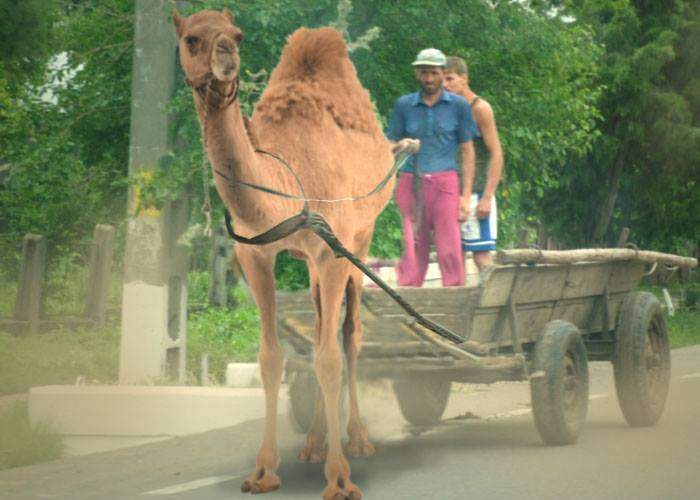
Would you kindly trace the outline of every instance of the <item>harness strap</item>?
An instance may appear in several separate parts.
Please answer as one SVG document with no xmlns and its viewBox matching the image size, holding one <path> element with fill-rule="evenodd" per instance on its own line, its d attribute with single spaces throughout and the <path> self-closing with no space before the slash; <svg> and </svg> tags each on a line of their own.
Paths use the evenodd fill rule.
<svg viewBox="0 0 700 500">
<path fill-rule="evenodd" d="M 299 230 L 307 227 L 309 214 L 308 210 L 305 207 L 301 212 L 285 220 L 268 230 L 251 238 L 244 237 L 234 232 L 231 216 L 228 210 L 225 211 L 225 222 L 228 233 L 233 240 L 239 243 L 253 245 L 265 245 L 277 241 L 293 234 Z"/>
</svg>

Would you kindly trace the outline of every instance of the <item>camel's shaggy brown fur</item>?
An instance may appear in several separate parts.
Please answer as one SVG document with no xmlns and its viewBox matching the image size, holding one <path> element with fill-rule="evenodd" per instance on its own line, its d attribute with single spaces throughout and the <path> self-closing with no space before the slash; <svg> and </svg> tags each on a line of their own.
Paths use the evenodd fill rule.
<svg viewBox="0 0 700 500">
<path fill-rule="evenodd" d="M 268 86 L 256 108 L 261 120 L 274 122 L 291 119 L 296 115 L 311 119 L 320 118 L 325 110 L 330 114 L 341 129 L 351 129 L 374 134 L 378 132 L 377 120 L 368 93 L 359 83 L 354 67 L 347 56 L 347 48 L 339 32 L 329 28 L 313 30 L 302 28 L 292 34 L 282 54 L 280 63 L 271 75 Z"/>
</svg>

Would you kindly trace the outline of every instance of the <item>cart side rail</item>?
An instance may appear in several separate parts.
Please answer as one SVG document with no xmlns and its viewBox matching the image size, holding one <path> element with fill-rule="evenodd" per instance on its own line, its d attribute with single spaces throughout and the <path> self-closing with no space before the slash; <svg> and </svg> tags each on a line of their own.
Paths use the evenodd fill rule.
<svg viewBox="0 0 700 500">
<path fill-rule="evenodd" d="M 596 332 L 608 332 L 614 330 L 615 320 L 620 305 L 627 293 L 638 285 L 644 273 L 644 265 L 641 261 L 622 261 L 594 262 L 576 262 L 564 264 L 540 264 L 528 266 L 516 265 L 494 266 L 483 274 L 483 290 L 471 321 L 468 338 L 486 351 L 511 346 L 517 352 L 522 345 L 533 342 L 538 338 L 547 323 L 556 319 L 564 320 L 575 324 L 584 335 Z"/>
</svg>

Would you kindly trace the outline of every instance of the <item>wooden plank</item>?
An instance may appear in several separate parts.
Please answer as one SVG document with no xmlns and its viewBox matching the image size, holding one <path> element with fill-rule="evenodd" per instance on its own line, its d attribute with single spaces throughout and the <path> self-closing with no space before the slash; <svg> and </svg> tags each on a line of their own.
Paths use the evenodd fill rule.
<svg viewBox="0 0 700 500">
<path fill-rule="evenodd" d="M 566 266 L 543 266 L 520 267 L 510 266 L 494 269 L 485 283 L 479 307 L 505 306 L 510 295 L 513 281 L 517 274 L 518 284 L 512 291 L 512 298 L 517 305 L 533 302 L 539 302 L 559 299 L 568 271 Z"/>
<path fill-rule="evenodd" d="M 470 300 L 474 293 L 475 288 L 457 287 L 423 289 L 419 288 L 399 288 L 398 291 L 404 299 L 416 309 L 420 314 L 429 313 L 453 314 L 464 309 L 466 302 Z M 363 294 L 363 302 L 365 306 L 378 316 L 399 314 L 408 316 L 402 307 L 396 303 L 393 299 L 383 292 L 374 290 L 370 292 L 366 290 Z"/>
<path fill-rule="evenodd" d="M 495 267 L 487 270 L 483 277 L 482 292 L 477 306 L 480 308 L 499 306 L 503 306 L 506 302 L 511 290 L 514 277 L 517 270 L 516 266 L 506 266 L 502 267 Z"/>
<path fill-rule="evenodd" d="M 570 271 L 566 281 L 562 296 L 563 299 L 582 297 L 590 297 L 602 294 L 604 290 L 613 267 L 621 264 L 605 263 L 582 263 L 570 265 Z"/>
<path fill-rule="evenodd" d="M 627 292 L 637 287 L 641 280 L 645 269 L 645 264 L 640 262 L 633 261 L 631 262 L 625 262 L 617 263 L 613 266 L 612 273 L 608 286 L 608 293 Z"/>
<path fill-rule="evenodd" d="M 518 306 L 535 302 L 549 301 L 560 299 L 562 291 L 568 272 L 568 266 L 536 266 L 532 267 L 522 267 L 517 270 L 517 274 L 518 282 L 512 294 L 512 299 Z"/>
<path fill-rule="evenodd" d="M 558 264 L 578 262 L 624 261 L 633 260 L 649 263 L 658 262 L 676 266 L 693 268 L 698 266 L 698 259 L 657 252 L 644 251 L 626 248 L 611 248 L 609 249 L 584 249 L 561 251 L 544 251 L 537 249 L 524 249 L 502 250 L 497 253 L 497 261 L 502 264 L 533 263 L 543 263 Z"/>
</svg>

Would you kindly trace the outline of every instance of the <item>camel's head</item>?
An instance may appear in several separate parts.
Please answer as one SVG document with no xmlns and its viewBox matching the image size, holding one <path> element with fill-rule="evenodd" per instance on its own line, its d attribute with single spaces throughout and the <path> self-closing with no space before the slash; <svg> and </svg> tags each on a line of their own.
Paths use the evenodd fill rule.
<svg viewBox="0 0 700 500">
<path fill-rule="evenodd" d="M 201 11 L 187 18 L 181 17 L 177 11 L 173 11 L 173 23 L 179 39 L 179 51 L 181 63 L 189 83 L 198 91 L 208 86 L 221 95 L 225 95 L 236 83 L 240 68 L 239 46 L 243 38 L 243 32 L 234 25 L 233 15 L 225 8 L 223 12 L 209 11 Z"/>
</svg>

